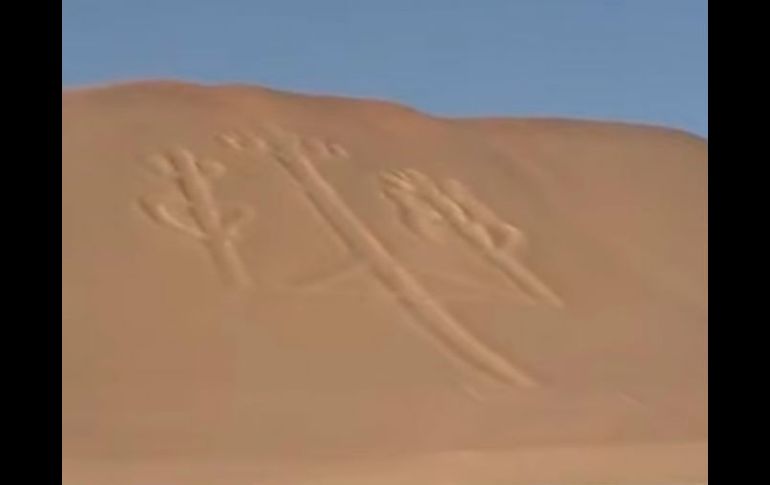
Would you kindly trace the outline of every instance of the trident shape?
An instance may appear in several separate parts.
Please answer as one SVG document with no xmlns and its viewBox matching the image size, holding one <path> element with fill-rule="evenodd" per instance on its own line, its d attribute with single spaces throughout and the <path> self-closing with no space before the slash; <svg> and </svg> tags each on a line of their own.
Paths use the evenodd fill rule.
<svg viewBox="0 0 770 485">
<path fill-rule="evenodd" d="M 254 133 L 227 133 L 219 139 L 235 150 L 246 151 L 258 157 L 268 157 L 278 164 L 302 189 L 307 198 L 346 245 L 351 253 L 361 259 L 370 271 L 418 324 L 420 329 L 430 336 L 449 357 L 462 366 L 490 379 L 514 387 L 531 387 L 539 385 L 537 380 L 526 371 L 520 368 L 479 340 L 427 290 L 413 274 L 385 247 L 381 241 L 358 217 L 316 166 L 315 160 L 345 158 L 349 156 L 346 150 L 338 145 L 321 142 L 315 139 L 307 139 L 281 129 L 273 128 L 264 137 Z"/>
</svg>

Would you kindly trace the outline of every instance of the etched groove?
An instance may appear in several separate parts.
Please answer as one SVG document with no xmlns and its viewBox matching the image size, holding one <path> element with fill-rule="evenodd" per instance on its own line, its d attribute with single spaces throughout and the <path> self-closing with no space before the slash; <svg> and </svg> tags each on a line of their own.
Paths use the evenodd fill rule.
<svg viewBox="0 0 770 485">
<path fill-rule="evenodd" d="M 200 240 L 207 246 L 211 256 L 228 283 L 238 286 L 248 286 L 251 281 L 235 245 L 234 239 L 238 228 L 248 217 L 250 212 L 244 208 L 235 209 L 229 213 L 221 211 L 213 193 L 209 180 L 224 175 L 225 167 L 216 162 L 205 160 L 198 160 L 193 153 L 185 149 L 176 149 L 173 154 L 153 157 L 154 165 L 162 168 L 161 173 L 175 181 L 179 194 L 183 196 L 183 203 L 174 204 L 157 197 L 144 198 L 142 206 L 151 218 L 157 222 Z"/>
<path fill-rule="evenodd" d="M 446 194 L 458 203 L 471 218 L 477 220 L 488 232 L 493 246 L 500 249 L 518 250 L 524 247 L 526 242 L 524 235 L 521 231 L 498 217 L 491 209 L 473 195 L 468 188 L 459 181 L 450 179 L 443 184 Z"/>
<path fill-rule="evenodd" d="M 140 208 L 153 220 L 158 224 L 165 225 L 180 232 L 185 235 L 201 240 L 205 239 L 205 234 L 199 229 L 198 229 L 186 210 L 187 203 L 164 202 L 159 196 L 146 196 L 140 199 Z M 180 205 L 185 207 L 184 211 L 177 210 Z"/>
<path fill-rule="evenodd" d="M 418 322 L 425 331 L 435 339 L 451 358 L 497 381 L 520 387 L 533 387 L 539 384 L 535 378 L 481 342 L 447 311 L 393 255 L 353 212 L 336 190 L 317 169 L 311 158 L 305 151 L 300 140 L 295 134 L 282 137 L 289 142 L 281 146 L 272 145 L 268 153 L 302 189 L 309 200 L 329 225 L 339 236 L 353 254 L 359 255 L 367 264 L 374 275 Z M 286 135 L 285 131 L 278 135 Z"/>
<path fill-rule="evenodd" d="M 434 240 L 440 240 L 441 236 L 439 223 L 443 220 L 440 214 L 430 207 L 424 205 L 415 195 L 403 190 L 390 190 L 386 189 L 382 193 L 398 207 L 398 216 L 401 222 L 413 233 L 418 236 Z"/>
<path fill-rule="evenodd" d="M 460 182 L 450 179 L 441 188 L 426 175 L 416 170 L 406 170 L 382 174 L 381 179 L 386 191 L 396 195 L 396 199 L 403 209 L 406 200 L 417 198 L 432 210 L 440 214 L 441 218 L 463 239 L 475 250 L 501 272 L 517 288 L 523 291 L 532 303 L 539 300 L 558 307 L 563 307 L 562 299 L 520 261 L 515 252 L 524 245 L 524 236 L 519 230 L 502 220 L 489 208 L 479 200 Z M 408 207 L 414 210 L 423 210 L 412 202 Z"/>
<path fill-rule="evenodd" d="M 330 270 L 323 271 L 294 281 L 294 285 L 303 289 L 315 290 L 334 282 L 356 273 L 360 271 L 362 267 L 360 261 L 352 260 L 348 260 Z"/>
</svg>

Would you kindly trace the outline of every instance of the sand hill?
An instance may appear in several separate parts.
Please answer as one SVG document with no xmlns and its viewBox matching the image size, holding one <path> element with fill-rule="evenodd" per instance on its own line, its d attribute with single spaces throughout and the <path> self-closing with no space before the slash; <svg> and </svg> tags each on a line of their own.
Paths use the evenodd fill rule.
<svg viewBox="0 0 770 485">
<path fill-rule="evenodd" d="M 707 142 L 694 136 L 659 128 L 580 121 L 521 119 L 441 119 L 387 102 L 299 95 L 246 86 L 206 87 L 172 82 L 150 82 L 65 91 L 62 100 L 62 396 L 64 484 L 315 485 L 661 484 L 706 482 L 707 456 Z"/>
</svg>

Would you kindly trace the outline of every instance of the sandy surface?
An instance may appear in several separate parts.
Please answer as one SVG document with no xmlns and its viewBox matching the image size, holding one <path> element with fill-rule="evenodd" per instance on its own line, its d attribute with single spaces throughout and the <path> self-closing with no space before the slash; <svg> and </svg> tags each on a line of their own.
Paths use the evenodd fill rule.
<svg viewBox="0 0 770 485">
<path fill-rule="evenodd" d="M 62 185 L 63 483 L 198 485 L 311 485 L 666 484 L 707 481 L 707 143 L 695 136 L 657 128 L 563 120 L 439 119 L 391 103 L 296 95 L 252 87 L 208 88 L 166 81 L 67 91 L 63 95 Z"/>
</svg>

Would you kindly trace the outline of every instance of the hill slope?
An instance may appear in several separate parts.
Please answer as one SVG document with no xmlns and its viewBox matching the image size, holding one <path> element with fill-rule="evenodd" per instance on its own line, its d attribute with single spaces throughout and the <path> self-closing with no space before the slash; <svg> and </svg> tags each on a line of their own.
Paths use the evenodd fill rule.
<svg viewBox="0 0 770 485">
<path fill-rule="evenodd" d="M 706 480 L 707 408 L 707 145 L 702 139 L 659 128 L 564 120 L 440 119 L 392 103 L 299 95 L 245 86 L 208 87 L 156 81 L 63 92 L 62 105 L 63 483 L 273 484 L 512 483 L 669 483 Z"/>
</svg>

